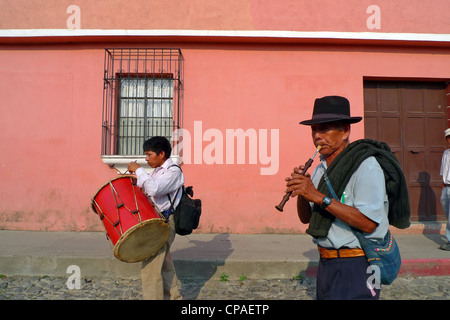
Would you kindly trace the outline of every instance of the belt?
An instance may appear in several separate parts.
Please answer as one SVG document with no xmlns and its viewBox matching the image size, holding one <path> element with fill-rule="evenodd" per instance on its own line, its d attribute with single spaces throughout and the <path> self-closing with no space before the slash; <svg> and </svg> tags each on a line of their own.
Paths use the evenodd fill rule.
<svg viewBox="0 0 450 320">
<path fill-rule="evenodd" d="M 358 248 L 354 248 L 332 249 L 328 249 L 318 246 L 318 249 L 321 257 L 326 259 L 337 258 L 343 258 L 354 257 L 365 256 L 365 254 L 363 250 Z"/>
</svg>

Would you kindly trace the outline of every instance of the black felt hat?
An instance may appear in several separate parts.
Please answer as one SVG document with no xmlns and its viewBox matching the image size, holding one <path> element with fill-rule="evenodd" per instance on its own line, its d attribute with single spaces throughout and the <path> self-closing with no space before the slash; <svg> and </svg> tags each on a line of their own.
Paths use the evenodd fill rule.
<svg viewBox="0 0 450 320">
<path fill-rule="evenodd" d="M 300 124 L 307 125 L 337 121 L 344 121 L 348 123 L 356 123 L 362 120 L 362 117 L 350 117 L 350 105 L 349 101 L 345 97 L 337 96 L 324 96 L 326 97 L 318 98 L 315 100 L 312 118 L 313 119 L 301 121 Z"/>
</svg>

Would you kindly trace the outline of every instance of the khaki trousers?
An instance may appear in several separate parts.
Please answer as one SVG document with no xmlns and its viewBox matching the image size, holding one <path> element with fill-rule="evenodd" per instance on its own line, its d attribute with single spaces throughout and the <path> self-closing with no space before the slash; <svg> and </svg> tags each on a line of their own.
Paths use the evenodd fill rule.
<svg viewBox="0 0 450 320">
<path fill-rule="evenodd" d="M 182 298 L 179 291 L 181 286 L 176 274 L 176 272 L 173 261 L 170 254 L 170 247 L 174 240 L 175 236 L 175 231 L 173 227 L 173 216 L 171 216 L 171 233 L 168 240 L 155 256 L 147 260 L 142 262 L 141 275 L 143 300 L 181 300 Z"/>
</svg>

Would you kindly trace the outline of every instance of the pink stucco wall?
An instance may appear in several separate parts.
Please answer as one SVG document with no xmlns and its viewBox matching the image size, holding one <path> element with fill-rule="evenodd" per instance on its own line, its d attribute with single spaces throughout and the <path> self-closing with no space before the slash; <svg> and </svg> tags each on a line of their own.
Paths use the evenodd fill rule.
<svg viewBox="0 0 450 320">
<path fill-rule="evenodd" d="M 306 229 L 296 217 L 295 200 L 288 201 L 283 214 L 273 208 L 282 199 L 285 179 L 293 167 L 305 162 L 314 152 L 308 127 L 300 126 L 297 122 L 311 117 L 314 98 L 332 94 L 345 95 L 351 102 L 353 115 L 363 116 L 363 78 L 368 77 L 394 79 L 450 79 L 449 42 L 438 44 L 416 43 L 404 44 L 332 41 L 259 39 L 189 38 L 139 38 L 115 37 L 114 42 L 100 33 L 91 39 L 67 38 L 0 37 L 0 182 L 0 229 L 102 231 L 102 224 L 90 208 L 91 198 L 101 185 L 118 174 L 103 163 L 100 155 L 104 54 L 104 47 L 179 47 L 184 57 L 184 128 L 192 134 L 191 159 L 182 166 L 188 185 L 194 185 L 196 196 L 203 200 L 203 214 L 198 232 L 277 233 L 302 232 Z M 342 2 L 294 0 L 284 1 L 226 1 L 155 1 L 81 0 L 76 2 L 81 10 L 81 29 L 111 29 L 262 30 L 366 32 L 367 9 L 371 2 L 356 0 Z M 382 28 L 373 32 L 395 32 L 449 34 L 448 0 L 436 1 L 434 7 L 423 1 L 385 1 L 376 1 L 382 11 Z M 66 29 L 68 2 L 50 1 L 0 0 L 0 31 L 7 33 L 9 29 Z M 262 174 L 261 168 L 268 168 L 259 155 L 252 164 L 246 146 L 244 163 L 237 164 L 237 154 L 232 163 L 226 161 L 227 150 L 224 145 L 222 158 L 215 153 L 217 163 L 210 164 L 203 158 L 212 142 L 207 135 L 212 133 L 222 135 L 225 141 L 227 130 L 255 130 L 259 142 L 261 129 L 269 133 L 268 151 L 279 150 L 269 174 Z M 364 137 L 364 124 L 353 125 L 351 136 L 353 140 Z M 272 131 L 276 136 L 275 145 L 269 144 Z"/>
<path fill-rule="evenodd" d="M 299 121 L 310 117 L 314 98 L 334 93 L 346 96 L 351 100 L 353 115 L 363 115 L 362 81 L 364 77 L 425 78 L 446 78 L 450 68 L 447 49 L 440 49 L 431 56 L 426 49 L 416 48 L 402 49 L 347 46 L 271 45 L 269 49 L 263 45 L 222 44 L 210 45 L 180 44 L 185 60 L 184 127 L 194 135 L 194 121 L 201 122 L 201 133 L 214 128 L 225 135 L 227 129 L 260 129 L 279 130 L 279 165 L 274 175 L 262 175 L 260 169 L 267 166 L 258 161 L 251 165 L 247 157 L 244 164 L 221 164 L 191 163 L 183 166 L 187 182 L 195 186 L 196 195 L 203 200 L 204 211 L 199 232 L 227 232 L 244 233 L 305 231 L 295 214 L 295 201 L 289 201 L 283 214 L 273 209 L 283 196 L 284 180 L 294 166 L 304 163 L 314 152 L 308 127 L 298 125 Z M 50 46 L 4 47 L 0 52 L 0 61 L 4 61 L 0 79 L 0 95 L 2 99 L 1 135 L 0 142 L 2 153 L 0 165 L 1 187 L 0 227 L 8 229 L 49 230 L 103 230 L 100 221 L 90 209 L 90 199 L 102 184 L 117 174 L 100 159 L 102 87 L 104 47 L 99 45 L 82 46 L 74 45 L 54 45 Z M 363 138 L 363 123 L 353 126 L 352 139 Z M 203 139 L 201 150 L 212 143 L 197 135 L 196 139 Z M 158 44 L 145 44 L 150 47 Z"/>
<path fill-rule="evenodd" d="M 121 0 L 78 0 L 74 2 L 55 0 L 38 1 L 20 0 L 0 0 L 0 29 L 59 29 L 66 28 L 67 18 L 72 14 L 66 9 L 73 4 L 81 9 L 81 29 L 185 29 L 200 30 L 279 30 L 302 31 L 339 31 L 356 32 L 367 31 L 366 22 L 371 13 L 367 13 L 368 6 L 376 5 L 381 9 L 382 32 L 434 33 L 445 34 L 450 33 L 448 0 L 435 0 L 431 3 L 419 0 L 379 0 L 375 1 L 348 0 L 344 1 L 326 0 L 317 1 L 307 0 L 237 0 L 167 0 L 163 1 L 149 0 L 130 0 L 125 2 Z"/>
</svg>

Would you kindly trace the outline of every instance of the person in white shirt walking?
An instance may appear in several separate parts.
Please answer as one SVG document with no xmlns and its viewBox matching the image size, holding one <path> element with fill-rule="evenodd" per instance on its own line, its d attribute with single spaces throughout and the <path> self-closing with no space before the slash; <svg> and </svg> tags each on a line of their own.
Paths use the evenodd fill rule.
<svg viewBox="0 0 450 320">
<path fill-rule="evenodd" d="M 136 163 L 132 161 L 128 166 L 128 170 L 135 173 L 137 177 L 137 185 L 144 190 L 147 195 L 151 197 L 157 208 L 165 217 L 169 216 L 169 222 L 171 229 L 171 233 L 166 243 L 158 252 L 154 257 L 142 262 L 141 274 L 143 299 L 148 300 L 177 300 L 181 299 L 180 290 L 180 285 L 170 252 L 170 247 L 174 240 L 175 236 L 175 231 L 173 217 L 170 213 L 171 204 L 169 199 L 175 199 L 174 204 L 174 209 L 178 205 L 182 193 L 178 191 L 184 183 L 184 176 L 180 168 L 174 163 L 170 157 L 172 149 L 169 141 L 164 137 L 155 136 L 144 142 L 143 148 L 146 156 L 146 161 L 150 167 L 154 168 L 153 172 L 150 174 Z"/>
<path fill-rule="evenodd" d="M 441 249 L 448 251 L 450 251 L 450 215 L 449 217 L 450 211 L 450 128 L 445 130 L 445 136 L 447 143 L 447 148 L 444 152 L 442 157 L 440 173 L 443 179 L 441 196 L 440 199 L 443 209 L 447 219 L 446 232 L 447 243 L 440 246 Z"/>
</svg>

